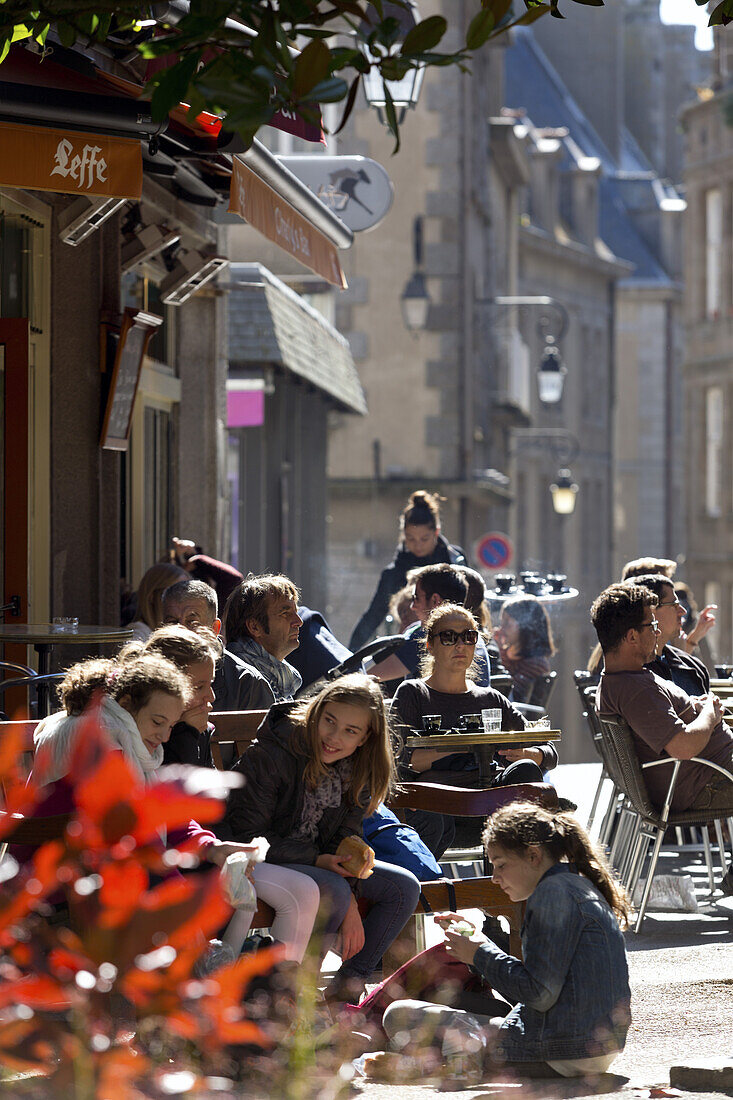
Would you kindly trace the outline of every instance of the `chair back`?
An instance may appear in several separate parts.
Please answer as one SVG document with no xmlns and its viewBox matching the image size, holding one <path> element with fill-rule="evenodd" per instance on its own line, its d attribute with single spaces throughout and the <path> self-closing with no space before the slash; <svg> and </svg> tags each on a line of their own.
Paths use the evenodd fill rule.
<svg viewBox="0 0 733 1100">
<path fill-rule="evenodd" d="M 553 810 L 558 808 L 557 792 L 552 785 L 540 783 L 530 783 L 483 789 L 470 789 L 432 783 L 407 782 L 400 784 L 400 789 L 389 798 L 390 809 L 412 809 L 429 811 L 457 817 L 487 817 L 503 806 L 515 801 L 532 801 Z"/>
<path fill-rule="evenodd" d="M 219 770 L 223 769 L 222 747 L 226 746 L 233 747 L 235 760 L 241 756 L 256 738 L 257 731 L 268 714 L 268 710 L 246 711 L 212 712 L 209 718 L 215 728 L 211 741 L 211 752 L 215 765 Z"/>
<path fill-rule="evenodd" d="M 555 685 L 557 677 L 557 671 L 552 671 L 534 679 L 527 699 L 525 700 L 529 705 L 546 708 Z"/>
<path fill-rule="evenodd" d="M 636 750 L 631 729 L 623 718 L 617 715 L 599 713 L 598 718 L 601 727 L 603 743 L 606 751 L 604 761 L 611 778 L 628 800 L 635 811 L 648 821 L 658 823 L 660 819 L 659 811 L 653 804 L 650 798 Z"/>
<path fill-rule="evenodd" d="M 513 682 L 510 673 L 492 673 L 490 686 L 506 697 L 508 697 L 511 691 Z"/>
</svg>

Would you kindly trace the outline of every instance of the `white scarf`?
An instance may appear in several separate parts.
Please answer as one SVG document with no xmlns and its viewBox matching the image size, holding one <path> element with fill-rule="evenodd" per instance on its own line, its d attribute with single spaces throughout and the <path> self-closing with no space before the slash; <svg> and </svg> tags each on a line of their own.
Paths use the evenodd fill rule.
<svg viewBox="0 0 733 1100">
<path fill-rule="evenodd" d="M 64 712 L 58 712 L 43 720 L 36 729 L 34 736 L 34 746 L 38 755 L 34 764 L 34 779 L 43 786 L 68 774 L 74 741 L 77 731 L 87 715 L 69 716 Z M 152 755 L 145 745 L 132 715 L 121 707 L 113 698 L 104 695 L 98 712 L 100 724 L 114 745 L 119 748 L 137 776 L 145 782 L 151 782 L 153 773 L 163 764 L 163 748 L 160 744 Z"/>
</svg>

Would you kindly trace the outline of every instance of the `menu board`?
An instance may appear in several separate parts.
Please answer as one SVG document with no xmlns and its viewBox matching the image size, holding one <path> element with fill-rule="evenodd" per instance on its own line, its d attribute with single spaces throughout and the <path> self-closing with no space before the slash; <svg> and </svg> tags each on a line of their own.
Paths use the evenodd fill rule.
<svg viewBox="0 0 733 1100">
<path fill-rule="evenodd" d="M 149 341 L 156 330 L 163 323 L 163 318 L 138 310 L 127 308 L 118 334 L 111 334 L 116 344 L 106 400 L 100 442 L 103 449 L 127 450 L 132 414 L 143 360 Z"/>
</svg>

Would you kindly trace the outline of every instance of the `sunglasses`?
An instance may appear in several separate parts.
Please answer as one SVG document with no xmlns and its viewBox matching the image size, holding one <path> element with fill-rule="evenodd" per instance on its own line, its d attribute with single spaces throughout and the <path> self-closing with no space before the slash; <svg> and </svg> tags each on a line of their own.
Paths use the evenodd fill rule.
<svg viewBox="0 0 733 1100">
<path fill-rule="evenodd" d="M 478 639 L 478 631 L 474 629 L 467 629 L 460 633 L 454 630 L 447 629 L 428 636 L 433 641 L 436 637 L 440 639 L 441 644 L 445 646 L 455 646 L 459 641 L 467 645 L 475 645 Z"/>
</svg>

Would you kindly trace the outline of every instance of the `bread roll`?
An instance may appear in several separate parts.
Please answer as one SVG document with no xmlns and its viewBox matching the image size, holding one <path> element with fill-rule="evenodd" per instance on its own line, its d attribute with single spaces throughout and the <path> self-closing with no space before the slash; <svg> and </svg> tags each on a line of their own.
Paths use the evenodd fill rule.
<svg viewBox="0 0 733 1100">
<path fill-rule="evenodd" d="M 336 852 L 339 857 L 347 857 L 342 860 L 342 866 L 354 877 L 361 879 L 368 878 L 372 873 L 375 857 L 373 849 L 362 839 L 354 834 L 344 838 L 340 843 Z"/>
</svg>

